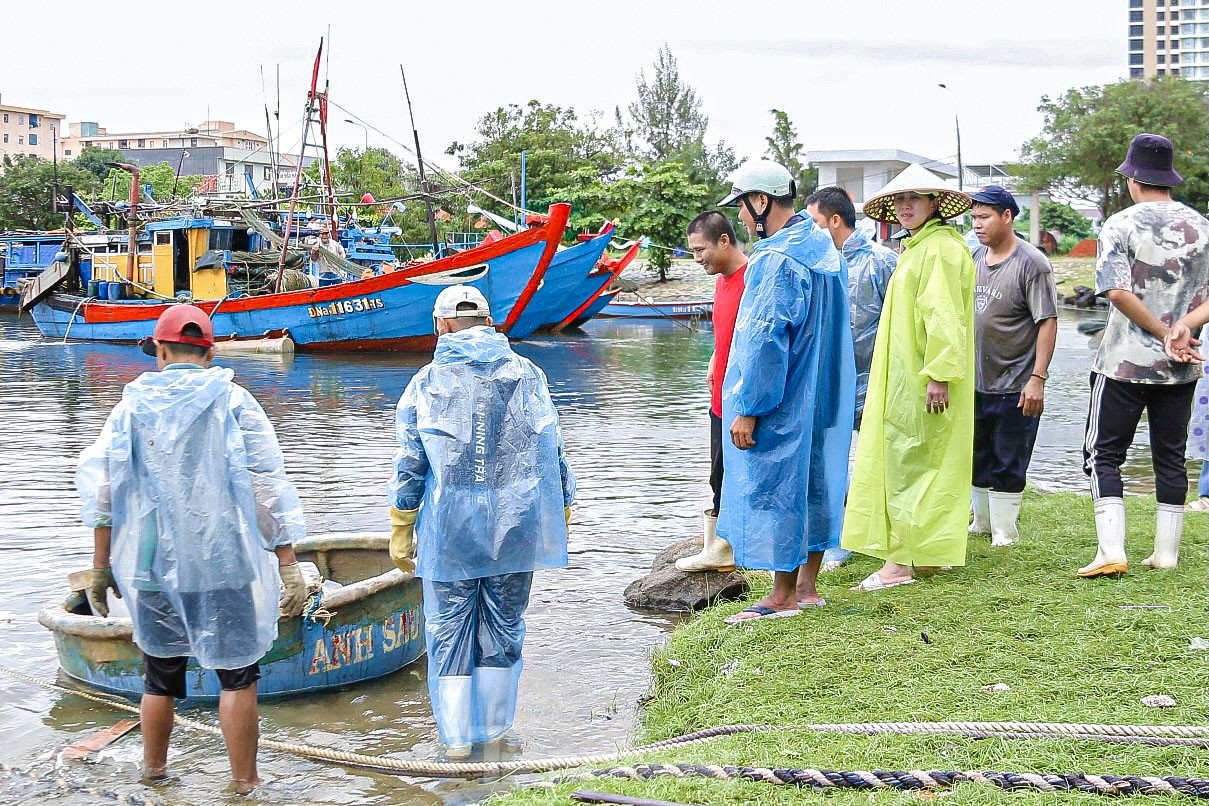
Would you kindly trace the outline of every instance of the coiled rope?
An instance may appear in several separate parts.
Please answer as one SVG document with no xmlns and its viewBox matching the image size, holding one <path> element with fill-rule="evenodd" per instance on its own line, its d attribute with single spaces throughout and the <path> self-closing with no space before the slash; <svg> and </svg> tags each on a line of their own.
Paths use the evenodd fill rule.
<svg viewBox="0 0 1209 806">
<path fill-rule="evenodd" d="M 1157 795 L 1187 795 L 1199 798 L 1209 798 L 1209 780 L 1171 776 L 1134 776 L 976 771 L 841 771 L 810 769 L 789 769 L 724 765 L 646 764 L 627 767 L 617 767 L 559 778 L 554 783 L 610 778 L 617 778 L 646 781 L 661 777 L 688 778 L 736 779 L 822 790 L 843 788 L 860 789 L 932 790 L 947 789 L 959 783 L 991 784 L 1005 790 L 1027 789 L 1048 792 L 1072 791 L 1115 796 L 1136 794 Z"/>
<path fill-rule="evenodd" d="M 635 747 L 600 753 L 527 760 L 480 762 L 438 762 L 374 756 L 305 744 L 261 738 L 258 746 L 311 759 L 361 768 L 415 776 L 472 778 L 486 776 L 496 777 L 520 773 L 538 773 L 607 763 L 677 747 L 697 745 L 721 737 L 738 734 L 795 731 L 873 735 L 884 734 L 914 734 L 959 735 L 973 738 L 1033 739 L 1054 738 L 1116 742 L 1209 747 L 1209 726 L 1152 726 L 1011 722 L 880 722 L 876 723 L 812 723 L 793 725 L 750 724 L 719 726 Z M 138 708 L 126 702 L 41 680 L 0 665 L 0 673 L 42 688 L 76 696 L 137 714 Z M 221 736 L 220 727 L 176 715 L 176 723 L 189 730 Z"/>
</svg>

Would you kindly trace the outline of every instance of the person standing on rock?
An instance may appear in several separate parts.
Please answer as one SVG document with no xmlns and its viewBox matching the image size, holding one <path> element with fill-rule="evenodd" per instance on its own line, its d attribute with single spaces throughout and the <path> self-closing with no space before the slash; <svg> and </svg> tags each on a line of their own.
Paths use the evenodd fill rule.
<svg viewBox="0 0 1209 806">
<path fill-rule="evenodd" d="M 440 738 L 450 758 L 468 757 L 474 743 L 501 740 L 513 724 L 521 672 L 525 621 L 534 571 L 565 567 L 575 478 L 567 464 L 558 417 L 541 368 L 511 350 L 507 337 L 494 329 L 487 300 L 479 290 L 462 284 L 444 289 L 437 298 L 433 313 L 438 339 L 432 362 L 415 373 L 396 406 L 395 432 L 399 445 L 388 487 L 392 528 L 390 555 L 398 568 L 422 578 L 429 693 Z"/>
<path fill-rule="evenodd" d="M 722 391 L 723 424 L 728 426 L 730 439 L 724 446 L 724 474 L 717 534 L 732 545 L 737 566 L 773 571 L 772 592 L 726 621 L 732 623 L 799 615 L 800 609 L 825 605 L 815 586 L 824 551 L 839 544 L 855 401 L 855 374 L 845 266 L 830 236 L 794 210 L 795 182 L 783 166 L 763 160 L 746 164 L 731 178 L 732 190 L 719 206 L 737 206 L 739 220 L 757 242 L 749 262 Z"/>
<path fill-rule="evenodd" d="M 1127 572 L 1125 507 L 1120 470 L 1144 410 L 1147 415 L 1158 512 L 1153 553 L 1142 563 L 1153 568 L 1173 568 L 1178 562 L 1188 482 L 1184 454 L 1193 395 L 1200 372 L 1196 364 L 1170 358 L 1163 343 L 1170 339 L 1183 349 L 1204 319 L 1194 316 L 1209 296 L 1209 222 L 1193 209 L 1172 199 L 1170 190 L 1184 181 L 1174 168 L 1173 143 L 1159 134 L 1137 134 L 1117 172 L 1126 178 L 1133 205 L 1107 218 L 1100 231 L 1095 292 L 1107 296 L 1112 307 L 1091 371 L 1091 394 L 1084 451 L 1084 470 L 1090 477 L 1097 536 L 1097 552 L 1092 562 L 1077 572 L 1083 579 Z"/>
<path fill-rule="evenodd" d="M 1057 335 L 1057 292 L 1049 259 L 1041 251 L 1017 236 L 1013 224 L 1020 211 L 1013 195 L 1002 187 L 991 185 L 971 195 L 974 230 L 981 244 L 973 253 L 977 274 L 975 290 L 975 323 L 976 381 L 972 502 L 973 520 L 968 530 L 972 534 L 990 534 L 993 547 L 1011 546 L 1019 539 L 1017 524 L 1028 469 L 1044 404 L 1044 392 Z"/>
<path fill-rule="evenodd" d="M 900 224 L 909 234 L 889 287 L 877 336 L 843 532 L 843 547 L 884 560 L 882 568 L 866 577 L 854 590 L 873 591 L 915 583 L 915 572 L 965 564 L 968 522 L 968 494 L 972 470 L 974 394 L 974 324 L 973 295 L 976 272 L 970 253 L 958 232 L 945 222 L 970 208 L 971 197 L 947 187 L 943 180 L 919 164 L 911 164 L 864 205 L 865 215 L 880 221 Z"/>
<path fill-rule="evenodd" d="M 704 512 L 704 529 L 703 548 L 699 554 L 676 560 L 676 568 L 685 572 L 718 571 L 734 571 L 736 566 L 731 546 L 717 535 L 716 526 L 720 507 L 723 475 L 722 380 L 726 370 L 739 305 L 744 289 L 744 280 L 747 258 L 737 246 L 734 230 L 728 218 L 719 211 L 707 211 L 694 218 L 687 228 L 688 245 L 695 261 L 703 267 L 709 276 L 716 276 L 714 305 L 712 311 L 714 346 L 707 369 L 706 382 L 711 395 L 710 419 L 711 425 L 711 462 L 710 483 L 713 493 L 712 508 Z"/>
<path fill-rule="evenodd" d="M 854 431 L 859 431 L 878 325 L 890 279 L 898 260 L 898 254 L 870 240 L 856 229 L 856 212 L 849 194 L 840 187 L 832 186 L 815 191 L 806 201 L 805 210 L 820 228 L 830 233 L 846 264 L 848 275 L 849 303 L 857 377 Z M 837 547 L 825 552 L 821 571 L 838 569 L 852 555 L 851 551 Z"/>
</svg>

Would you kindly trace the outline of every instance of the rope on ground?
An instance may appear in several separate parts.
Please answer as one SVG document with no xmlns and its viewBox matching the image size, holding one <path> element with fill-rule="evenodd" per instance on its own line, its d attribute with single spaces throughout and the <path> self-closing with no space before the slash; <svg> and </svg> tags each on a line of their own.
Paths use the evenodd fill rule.
<svg viewBox="0 0 1209 806">
<path fill-rule="evenodd" d="M 843 788 L 860 789 L 931 790 L 947 789 L 959 783 L 976 783 L 995 786 L 1005 790 L 1072 791 L 1115 796 L 1136 794 L 1155 795 L 1186 795 L 1209 800 L 1209 780 L 1174 776 L 1128 776 L 1081 774 L 1028 773 L 982 771 L 842 771 L 811 769 L 791 769 L 722 765 L 660 764 L 644 764 L 610 768 L 557 779 L 554 783 L 616 778 L 647 781 L 661 777 L 687 778 L 736 779 L 822 790 Z"/>
<path fill-rule="evenodd" d="M 932 723 L 888 722 L 884 723 L 822 723 L 791 725 L 750 724 L 719 726 L 635 747 L 600 753 L 527 760 L 492 762 L 435 762 L 366 755 L 310 745 L 261 738 L 258 746 L 313 759 L 362 768 L 415 776 L 468 778 L 526 773 L 538 773 L 607 763 L 669 749 L 701 744 L 721 737 L 738 734 L 795 731 L 861 734 L 953 734 L 976 738 L 1058 738 L 1115 742 L 1168 743 L 1209 748 L 1209 726 L 1151 726 L 1010 722 L 936 722 Z M 137 714 L 138 708 L 126 702 L 41 680 L 0 665 L 0 673 L 42 688 L 76 696 Z M 176 715 L 176 723 L 189 730 L 221 736 L 220 727 Z"/>
</svg>

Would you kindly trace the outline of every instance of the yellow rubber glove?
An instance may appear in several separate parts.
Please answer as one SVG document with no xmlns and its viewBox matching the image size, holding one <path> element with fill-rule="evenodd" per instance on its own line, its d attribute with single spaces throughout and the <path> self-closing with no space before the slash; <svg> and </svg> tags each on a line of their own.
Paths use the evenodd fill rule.
<svg viewBox="0 0 1209 806">
<path fill-rule="evenodd" d="M 394 565 L 406 573 L 415 573 L 415 545 L 414 532 L 418 509 L 404 510 L 390 507 L 390 519 L 392 528 L 389 546 L 389 553 Z"/>
<path fill-rule="evenodd" d="M 279 572 L 283 585 L 278 614 L 282 617 L 293 617 L 302 613 L 307 595 L 307 588 L 299 567 L 296 562 L 291 564 L 279 566 Z"/>
<path fill-rule="evenodd" d="M 570 506 L 566 506 L 564 509 L 565 521 L 568 532 L 570 526 L 572 522 L 572 510 Z"/>
<path fill-rule="evenodd" d="M 91 581 L 89 587 L 86 592 L 86 596 L 93 614 L 106 619 L 109 614 L 107 594 L 110 589 L 118 599 L 123 597 L 118 588 L 111 568 L 92 568 Z"/>
</svg>

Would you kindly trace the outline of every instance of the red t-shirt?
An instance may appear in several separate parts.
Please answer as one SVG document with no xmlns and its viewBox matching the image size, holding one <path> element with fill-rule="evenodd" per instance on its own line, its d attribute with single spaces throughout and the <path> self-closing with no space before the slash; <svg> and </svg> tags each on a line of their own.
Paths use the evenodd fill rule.
<svg viewBox="0 0 1209 806">
<path fill-rule="evenodd" d="M 715 342 L 714 387 L 712 394 L 711 411 L 718 417 L 722 417 L 722 387 L 737 317 L 740 301 L 745 287 L 744 280 L 746 264 L 729 276 L 719 275 L 716 280 L 715 297 L 712 315 Z"/>
</svg>

